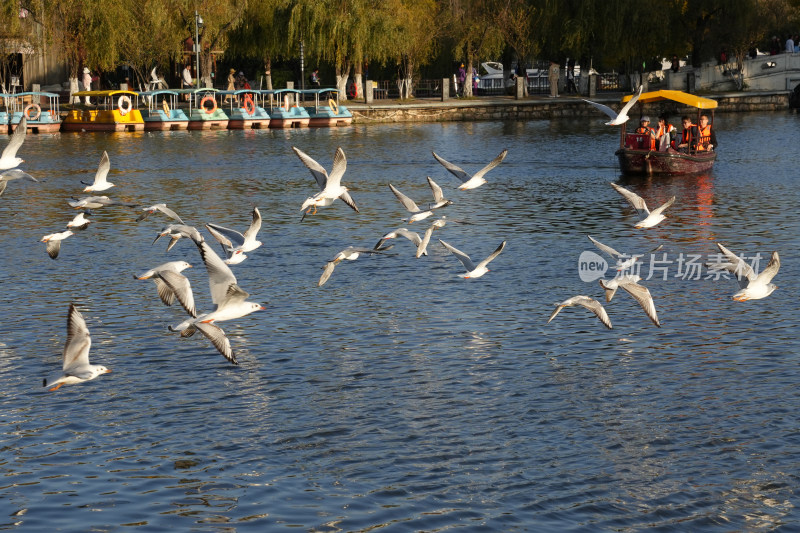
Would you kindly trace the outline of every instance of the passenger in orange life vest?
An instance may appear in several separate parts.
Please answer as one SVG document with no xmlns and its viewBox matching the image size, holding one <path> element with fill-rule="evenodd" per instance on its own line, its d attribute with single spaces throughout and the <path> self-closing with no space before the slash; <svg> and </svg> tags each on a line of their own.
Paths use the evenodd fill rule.
<svg viewBox="0 0 800 533">
<path fill-rule="evenodd" d="M 649 149 L 654 150 L 656 146 L 656 134 L 653 128 L 649 126 L 650 121 L 649 116 L 641 116 L 640 123 L 640 127 L 635 130 L 635 133 L 640 134 L 644 134 L 649 135 L 650 139 L 649 145 Z"/>
<path fill-rule="evenodd" d="M 681 152 L 688 152 L 696 149 L 697 140 L 699 136 L 698 129 L 691 121 L 691 118 L 687 116 L 682 116 L 682 123 L 683 129 L 680 136 L 676 139 L 674 148 Z"/>
<path fill-rule="evenodd" d="M 656 143 L 659 151 L 666 151 L 671 145 L 674 137 L 677 136 L 677 131 L 675 127 L 667 122 L 667 115 L 660 115 L 658 122 L 658 127 L 656 130 Z"/>
<path fill-rule="evenodd" d="M 717 141 L 711 125 L 709 123 L 708 115 L 702 114 L 699 120 L 699 125 L 697 126 L 698 134 L 697 145 L 696 149 L 699 151 L 703 151 L 714 150 L 717 145 Z"/>
</svg>

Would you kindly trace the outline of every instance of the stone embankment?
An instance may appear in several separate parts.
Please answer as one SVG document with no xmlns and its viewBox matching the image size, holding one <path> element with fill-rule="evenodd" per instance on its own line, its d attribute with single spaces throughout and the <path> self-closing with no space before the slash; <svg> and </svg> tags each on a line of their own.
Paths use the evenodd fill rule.
<svg viewBox="0 0 800 533">
<path fill-rule="evenodd" d="M 478 98 L 465 100 L 455 99 L 440 101 L 429 99 L 416 99 L 408 101 L 385 100 L 368 104 L 350 101 L 342 102 L 353 113 L 353 122 L 358 124 L 375 123 L 428 122 L 499 120 L 520 120 L 566 118 L 598 116 L 598 111 L 577 96 L 563 96 L 553 99 L 540 95 L 517 100 L 511 97 Z M 717 101 L 719 106 L 714 113 L 785 111 L 789 109 L 790 91 L 773 92 L 753 92 L 704 94 L 703 96 Z M 643 105 L 642 113 L 656 116 L 664 112 L 673 116 L 697 112 L 694 108 L 679 105 L 673 102 L 665 101 Z M 622 93 L 596 96 L 593 100 L 615 108 L 619 107 Z"/>
</svg>

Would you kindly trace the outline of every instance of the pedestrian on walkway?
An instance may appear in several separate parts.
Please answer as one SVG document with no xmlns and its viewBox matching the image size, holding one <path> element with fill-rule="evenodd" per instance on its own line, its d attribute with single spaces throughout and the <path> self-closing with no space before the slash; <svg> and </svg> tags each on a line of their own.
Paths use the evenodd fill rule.
<svg viewBox="0 0 800 533">
<path fill-rule="evenodd" d="M 554 98 L 558 97 L 558 85 L 560 74 L 560 65 L 553 60 L 550 60 L 550 66 L 548 72 L 548 78 L 550 86 L 550 97 Z"/>
</svg>

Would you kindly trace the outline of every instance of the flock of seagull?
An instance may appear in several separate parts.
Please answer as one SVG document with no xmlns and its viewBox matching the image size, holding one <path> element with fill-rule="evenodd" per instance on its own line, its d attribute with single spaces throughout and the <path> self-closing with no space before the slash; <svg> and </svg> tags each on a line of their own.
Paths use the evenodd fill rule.
<svg viewBox="0 0 800 533">
<path fill-rule="evenodd" d="M 186 338 L 200 331 L 229 362 L 238 364 L 230 342 L 218 323 L 240 318 L 266 308 L 262 304 L 248 301 L 250 294 L 240 287 L 230 266 L 239 264 L 263 244 L 257 237 L 262 221 L 258 207 L 253 208 L 250 226 L 243 233 L 212 223 L 205 224 L 206 229 L 221 247 L 224 259 L 214 251 L 196 227 L 186 224 L 179 215 L 162 203 L 146 207 L 113 199 L 106 196 L 88 196 L 67 201 L 71 208 L 83 210 L 66 225 L 67 230 L 46 235 L 41 239 L 51 259 L 57 259 L 63 241 L 89 225 L 92 210 L 116 205 L 141 209 L 136 221 L 141 221 L 154 214 L 160 214 L 174 221 L 162 228 L 152 243 L 169 236 L 168 251 L 182 238 L 190 239 L 196 246 L 206 269 L 213 308 L 205 313 L 198 313 L 190 281 L 181 273 L 192 265 L 185 261 L 169 261 L 133 277 L 139 280 L 154 280 L 160 301 L 169 306 L 177 300 L 189 316 L 186 320 L 168 329 Z M 90 380 L 111 370 L 89 362 L 91 337 L 83 317 L 74 304 L 70 304 L 67 319 L 67 339 L 62 355 L 63 363 L 61 375 L 43 380 L 43 385 L 53 392 L 62 386 Z M 315 178 L 319 191 L 303 201 L 301 222 L 339 199 L 355 211 L 360 211 L 342 181 L 348 163 L 341 147 L 336 150 L 330 172 L 299 148 L 293 147 L 294 152 Z M 780 264 L 778 253 L 774 251 L 766 268 L 757 275 L 746 261 L 718 243 L 724 261 L 708 264 L 709 268 L 730 272 L 739 280 L 740 289 L 732 298 L 738 301 L 765 298 L 777 287 L 770 282 L 778 272 Z M 610 280 L 599 279 L 607 303 L 611 301 L 620 287 L 635 299 L 656 327 L 660 325 L 653 298 L 639 276 L 625 273 L 641 256 L 624 254 L 588 236 L 595 246 L 616 260 L 617 276 Z M 415 258 L 426 254 L 433 232 L 445 226 L 447 217 L 442 216 L 431 223 L 422 236 L 404 227 L 397 228 L 383 235 L 373 247 L 347 247 L 326 262 L 317 285 L 321 287 L 328 282 L 336 266 L 342 261 L 353 261 L 364 255 L 384 254 L 393 247 L 386 242 L 399 236 L 408 239 L 416 247 Z M 0 196 L 4 192 L 9 181 L 22 178 L 39 181 L 18 168 L 23 161 L 16 155 L 25 138 L 27 121 L 23 118 L 0 157 Z M 409 215 L 403 221 L 410 223 L 427 219 L 452 203 L 433 179 L 426 177 L 432 193 L 432 201 L 421 206 L 389 183 L 389 188 Z M 664 212 L 676 201 L 674 197 L 650 212 L 644 198 L 612 182 L 612 187 L 638 212 L 640 219 L 634 227 L 638 229 L 652 228 L 666 219 Z M 475 189 L 486 183 L 485 175 L 504 160 L 508 150 L 504 150 L 478 172 L 471 175 L 433 152 L 434 158 L 459 180 L 461 190 Z M 465 269 L 464 278 L 480 278 L 489 271 L 488 266 L 506 247 L 505 240 L 486 258 L 476 263 L 465 253 L 439 238 L 441 245 L 458 259 Z M 552 321 L 564 307 L 580 306 L 592 311 L 606 327 L 613 328 L 604 306 L 597 300 L 585 295 L 576 295 L 557 304 L 547 322 Z M 92 183 L 84 183 L 86 193 L 101 193 L 115 186 L 107 178 L 111 167 L 108 154 L 104 151 Z M 628 104 L 609 124 L 624 123 Z"/>
</svg>

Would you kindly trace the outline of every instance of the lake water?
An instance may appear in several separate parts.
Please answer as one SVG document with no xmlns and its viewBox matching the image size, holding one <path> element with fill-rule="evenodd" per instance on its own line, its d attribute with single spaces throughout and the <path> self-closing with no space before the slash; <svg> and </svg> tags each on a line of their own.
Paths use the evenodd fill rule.
<svg viewBox="0 0 800 533">
<path fill-rule="evenodd" d="M 0 303 L 0 450 L 0 529 L 108 531 L 425 530 L 641 531 L 646 529 L 740 531 L 799 530 L 800 425 L 798 278 L 800 150 L 792 148 L 800 117 L 789 113 L 720 115 L 716 124 L 721 153 L 711 175 L 665 179 L 621 179 L 613 153 L 619 136 L 598 117 L 586 120 L 385 125 L 311 130 L 29 135 L 20 151 L 26 169 L 43 183 L 13 181 L 0 200 L 0 265 L 4 297 Z M 186 318 L 180 306 L 163 307 L 152 283 L 131 276 L 166 261 L 186 259 L 199 310 L 211 307 L 206 273 L 194 244 L 184 239 L 167 254 L 164 240 L 150 244 L 167 219 L 155 215 L 137 224 L 135 211 L 120 206 L 95 210 L 89 229 L 65 240 L 58 260 L 48 258 L 41 236 L 61 230 L 74 214 L 65 200 L 82 194 L 80 180 L 91 181 L 104 149 L 112 162 L 110 197 L 148 204 L 165 202 L 191 224 L 215 223 L 245 231 L 253 205 L 261 210 L 263 246 L 234 268 L 239 284 L 268 309 L 222 325 L 241 364 L 230 365 L 201 334 L 184 340 L 166 329 Z M 566 308 L 547 325 L 554 304 L 578 293 L 602 299 L 602 288 L 579 278 L 578 256 L 592 247 L 587 234 L 624 252 L 647 253 L 661 243 L 659 270 L 647 281 L 663 326 L 657 329 L 622 290 L 606 308 L 615 327 L 609 330 L 583 308 Z M 341 263 L 323 288 L 316 285 L 325 262 L 346 246 L 372 246 L 407 215 L 387 186 L 389 182 L 422 205 L 431 196 L 425 176 L 435 179 L 455 203 L 443 211 L 450 223 L 435 233 L 427 257 L 415 259 L 412 244 L 400 238 L 390 255 Z M 763 301 L 732 302 L 738 284 L 691 270 L 717 252 L 715 241 L 747 257 L 781 252 L 777 291 Z M 47 392 L 40 380 L 60 370 L 69 302 L 81 309 L 92 335 L 91 361 L 114 370 L 92 381 Z M 358 215 L 339 201 L 300 222 L 300 204 L 315 191 L 315 181 L 290 148 L 296 145 L 329 169 L 336 146 L 344 148 L 349 164 L 343 181 L 362 211 Z M 652 208 L 675 195 L 667 220 L 650 230 L 635 230 L 636 215 L 607 182 L 617 181 L 642 195 Z M 457 180 L 433 159 L 430 150 L 474 173 L 506 147 L 507 160 L 487 174 L 488 184 L 471 191 L 456 191 Z M 480 261 L 506 239 L 508 245 L 481 280 L 461 280 L 462 265 L 435 240 L 440 237 Z"/>
</svg>

